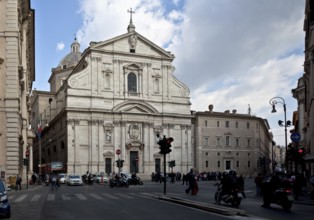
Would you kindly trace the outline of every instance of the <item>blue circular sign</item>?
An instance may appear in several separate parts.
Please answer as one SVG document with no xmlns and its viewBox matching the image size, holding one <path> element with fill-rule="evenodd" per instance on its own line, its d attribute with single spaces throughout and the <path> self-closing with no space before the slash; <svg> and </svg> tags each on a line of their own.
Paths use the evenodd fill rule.
<svg viewBox="0 0 314 220">
<path fill-rule="evenodd" d="M 295 132 L 296 133 L 292 133 L 290 137 L 293 142 L 299 142 L 301 138 L 301 135 L 300 134 Z"/>
</svg>

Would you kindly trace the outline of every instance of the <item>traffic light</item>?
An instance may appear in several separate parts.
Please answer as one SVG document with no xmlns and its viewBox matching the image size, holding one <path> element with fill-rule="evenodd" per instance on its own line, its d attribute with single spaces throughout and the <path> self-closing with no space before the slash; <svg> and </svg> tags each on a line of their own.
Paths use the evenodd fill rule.
<svg viewBox="0 0 314 220">
<path fill-rule="evenodd" d="M 117 166 L 118 168 L 122 168 L 123 166 L 123 164 L 124 160 L 118 159 L 117 161 L 116 159 Z"/>
<path fill-rule="evenodd" d="M 172 168 L 176 166 L 175 164 L 175 160 L 172 160 L 167 163 L 169 163 L 169 167 Z"/>
<path fill-rule="evenodd" d="M 173 150 L 169 149 L 172 147 L 171 144 L 173 142 L 173 138 L 172 137 L 166 138 L 166 136 L 164 136 L 164 138 L 159 140 L 158 143 L 160 151 L 159 153 L 162 154 L 167 154 L 171 152 Z M 158 135 L 157 137 L 159 137 Z"/>
<path fill-rule="evenodd" d="M 302 148 L 299 148 L 298 153 L 298 159 L 301 160 L 305 158 L 306 154 L 305 148 L 304 147 L 300 147 Z"/>
<path fill-rule="evenodd" d="M 28 166 L 29 159 L 27 158 L 23 158 L 23 165 Z"/>
</svg>

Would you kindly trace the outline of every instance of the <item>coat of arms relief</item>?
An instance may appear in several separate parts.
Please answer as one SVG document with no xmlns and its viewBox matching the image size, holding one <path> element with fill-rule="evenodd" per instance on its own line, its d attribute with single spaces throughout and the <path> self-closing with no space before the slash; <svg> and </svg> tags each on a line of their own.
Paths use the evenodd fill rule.
<svg viewBox="0 0 314 220">
<path fill-rule="evenodd" d="M 141 129 L 139 124 L 131 124 L 130 126 L 129 124 L 129 129 L 128 134 L 129 132 L 129 138 L 132 139 L 140 139 L 140 131 Z"/>
</svg>

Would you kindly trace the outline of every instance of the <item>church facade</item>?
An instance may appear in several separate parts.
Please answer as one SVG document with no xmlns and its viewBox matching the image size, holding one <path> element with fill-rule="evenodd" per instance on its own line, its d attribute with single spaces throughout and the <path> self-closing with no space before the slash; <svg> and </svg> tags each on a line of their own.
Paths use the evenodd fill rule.
<svg viewBox="0 0 314 220">
<path fill-rule="evenodd" d="M 60 161 L 66 164 L 68 173 L 82 174 L 88 171 L 94 173 L 108 173 L 117 172 L 116 159 L 124 160 L 122 171 L 147 175 L 153 172 L 163 171 L 163 155 L 159 154 L 159 148 L 157 135 L 169 137 L 173 137 L 172 152 L 167 155 L 167 161 L 176 160 L 176 170 L 186 172 L 193 167 L 194 153 L 192 146 L 192 128 L 190 106 L 189 88 L 177 79 L 174 75 L 175 68 L 172 64 L 174 55 L 155 44 L 136 32 L 131 18 L 127 33 L 105 41 L 97 42 L 91 42 L 89 47 L 81 55 L 78 42 L 73 42 L 71 53 L 61 61 L 57 68 L 52 68 L 52 74 L 49 80 L 51 87 L 51 92 L 33 91 L 32 114 L 32 127 L 37 129 L 37 124 L 41 125 L 40 137 L 34 141 L 33 152 L 34 171 L 43 164 L 53 161 Z M 43 99 L 47 101 L 39 102 Z"/>
</svg>

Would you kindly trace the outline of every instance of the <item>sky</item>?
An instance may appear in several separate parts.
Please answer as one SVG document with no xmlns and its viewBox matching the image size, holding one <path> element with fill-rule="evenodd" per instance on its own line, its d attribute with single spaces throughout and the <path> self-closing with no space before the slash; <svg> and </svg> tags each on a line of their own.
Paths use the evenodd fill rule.
<svg viewBox="0 0 314 220">
<path fill-rule="evenodd" d="M 132 18 L 137 32 L 159 46 L 175 55 L 173 65 L 175 69 L 174 76 L 190 88 L 191 110 L 200 111 L 207 111 L 210 104 L 214 106 L 214 111 L 221 112 L 236 109 L 238 113 L 248 114 L 249 106 L 253 116 L 267 119 L 277 144 L 285 146 L 284 128 L 278 125 L 278 120 L 284 120 L 283 102 L 279 98 L 276 107 L 277 113 L 271 113 L 272 107 L 269 101 L 274 97 L 282 97 L 286 106 L 287 120 L 292 120 L 292 113 L 297 110 L 297 100 L 293 98 L 291 90 L 297 87 L 298 80 L 303 74 L 305 32 L 303 30 L 305 0 L 52 0 L 31 0 L 31 6 L 35 11 L 35 45 L 36 79 L 33 85 L 33 89 L 49 91 L 49 85 L 48 81 L 51 74 L 51 69 L 57 67 L 61 59 L 70 52 L 70 46 L 76 36 L 81 46 L 81 53 L 86 49 L 91 41 L 103 41 L 125 33 L 130 20 L 130 14 L 126 12 L 131 8 L 135 11 Z M 288 130 L 288 144 L 290 141 L 290 134 Z"/>
</svg>

